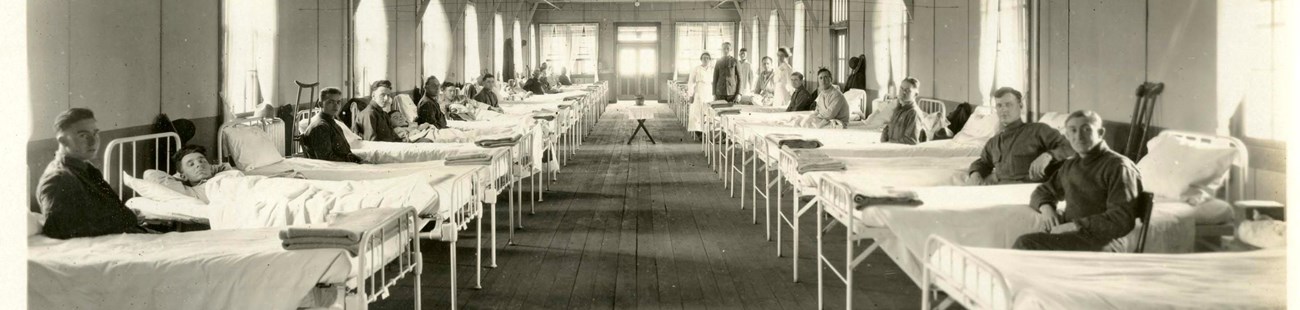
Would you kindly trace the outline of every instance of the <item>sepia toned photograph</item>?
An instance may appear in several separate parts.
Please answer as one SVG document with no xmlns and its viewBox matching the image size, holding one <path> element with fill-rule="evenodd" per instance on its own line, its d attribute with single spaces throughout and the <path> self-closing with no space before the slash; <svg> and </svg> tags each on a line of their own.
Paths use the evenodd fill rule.
<svg viewBox="0 0 1300 310">
<path fill-rule="evenodd" d="M 1293 0 L 5 0 L 0 6 L 0 82 L 9 100 L 0 192 L 11 204 L 0 225 L 0 309 L 1288 309 L 1294 302 L 1286 220 L 1300 190 L 1290 174 L 1289 139 L 1296 134 L 1297 9 Z"/>
</svg>

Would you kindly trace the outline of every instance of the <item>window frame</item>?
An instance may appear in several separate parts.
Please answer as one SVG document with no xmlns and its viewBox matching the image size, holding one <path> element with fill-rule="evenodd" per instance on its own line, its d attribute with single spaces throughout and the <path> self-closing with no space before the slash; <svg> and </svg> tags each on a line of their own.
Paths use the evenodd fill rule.
<svg viewBox="0 0 1300 310">
<path fill-rule="evenodd" d="M 580 22 L 576 23 L 538 23 L 538 33 L 544 33 L 543 29 L 549 26 L 551 27 L 564 26 L 565 38 L 569 47 L 569 55 L 565 56 L 568 64 L 576 63 L 580 60 L 587 60 L 587 58 L 572 58 L 575 54 L 572 49 L 577 48 L 576 39 L 571 29 L 576 26 L 590 26 L 593 32 L 592 41 L 591 61 L 593 65 L 589 73 L 569 66 L 569 74 L 571 78 L 594 78 L 598 73 L 599 68 L 597 64 L 599 61 L 600 55 L 599 51 L 600 45 L 600 30 L 601 28 L 599 23 L 589 23 Z M 548 62 L 543 42 L 539 39 L 536 45 L 538 50 L 537 65 Z M 551 74 L 559 74 L 559 71 L 552 71 Z M 544 35 L 539 38 L 546 38 Z"/>
<path fill-rule="evenodd" d="M 710 50 L 710 46 L 708 31 L 710 25 L 730 25 L 732 31 L 723 31 L 722 33 L 731 35 L 731 40 L 726 42 L 731 42 L 733 46 L 733 55 L 740 49 L 735 46 L 738 26 L 738 22 L 694 21 L 685 21 L 677 21 L 673 23 L 673 38 L 674 48 L 673 52 L 675 79 L 686 80 L 693 70 L 695 62 L 699 61 L 700 53 L 690 57 L 691 61 L 683 61 L 686 57 L 682 53 L 682 44 L 680 32 L 682 24 L 698 24 L 703 26 L 704 33 L 701 37 L 703 41 L 703 51 L 709 52 L 714 61 L 721 57 L 720 50 Z M 714 46 L 720 49 L 721 42 L 717 42 Z M 682 71 L 683 67 L 689 69 Z"/>
</svg>

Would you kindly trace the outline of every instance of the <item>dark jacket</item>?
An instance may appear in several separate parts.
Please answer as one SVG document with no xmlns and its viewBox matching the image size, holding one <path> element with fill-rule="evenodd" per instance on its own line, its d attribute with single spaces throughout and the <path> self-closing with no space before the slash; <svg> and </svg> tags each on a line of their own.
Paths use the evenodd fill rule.
<svg viewBox="0 0 1300 310">
<path fill-rule="evenodd" d="M 441 129 L 448 128 L 446 117 L 439 104 L 435 99 L 423 96 L 417 105 L 417 113 L 416 124 L 430 124 L 435 127 Z"/>
<path fill-rule="evenodd" d="M 400 142 L 401 140 L 396 134 L 393 129 L 387 112 L 381 110 L 373 104 L 358 112 L 357 119 L 359 124 L 355 125 L 357 132 L 364 140 L 371 141 L 394 142 Z"/>
<path fill-rule="evenodd" d="M 134 212 L 127 208 L 103 177 L 102 173 L 88 162 L 72 158 L 60 153 L 47 166 L 37 186 L 37 200 L 46 218 L 42 231 L 44 235 L 52 238 L 63 239 L 126 233 L 144 233 Z"/>
<path fill-rule="evenodd" d="M 791 99 L 787 108 L 786 112 L 808 111 L 812 111 L 816 109 L 816 103 L 815 101 L 818 95 L 816 91 L 810 91 L 808 86 L 804 85 L 804 86 L 796 88 L 795 92 L 791 95 Z"/>
<path fill-rule="evenodd" d="M 360 163 L 361 159 L 352 153 L 349 144 L 340 127 L 336 124 L 333 116 L 322 112 L 313 117 L 303 135 L 303 151 L 308 158 L 340 162 L 349 162 Z"/>
</svg>

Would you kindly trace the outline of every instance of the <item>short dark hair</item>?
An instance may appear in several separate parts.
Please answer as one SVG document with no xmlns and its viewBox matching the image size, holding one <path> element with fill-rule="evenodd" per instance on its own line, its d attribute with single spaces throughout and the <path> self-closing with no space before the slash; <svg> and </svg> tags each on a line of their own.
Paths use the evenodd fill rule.
<svg viewBox="0 0 1300 310">
<path fill-rule="evenodd" d="M 342 93 L 340 89 L 333 87 L 329 87 L 322 89 L 320 92 L 320 98 L 324 99 L 326 96 L 331 95 L 342 95 Z"/>
<path fill-rule="evenodd" d="M 747 48 L 740 48 L 738 52 L 748 52 Z"/>
<path fill-rule="evenodd" d="M 54 122 L 54 129 L 57 131 L 61 131 L 65 130 L 69 127 L 78 122 L 89 119 L 95 119 L 93 111 L 85 108 L 71 108 L 57 115 Z"/>
<path fill-rule="evenodd" d="M 489 73 L 490 74 L 485 74 L 480 78 L 480 82 L 486 81 L 487 79 L 491 78 L 495 78 L 495 76 Z"/>
<path fill-rule="evenodd" d="M 801 72 L 794 72 L 790 75 L 793 76 L 798 76 L 801 80 L 806 78 L 804 76 Z"/>
<path fill-rule="evenodd" d="M 907 77 L 902 80 L 902 81 L 908 83 L 914 87 L 912 88 L 918 88 L 920 87 L 919 80 L 913 77 Z"/>
<path fill-rule="evenodd" d="M 829 69 L 825 68 L 826 67 L 821 67 L 817 72 L 818 76 L 819 75 L 824 72 L 831 76 L 833 78 L 834 76 Z"/>
<path fill-rule="evenodd" d="M 767 61 L 769 61 L 773 59 L 769 56 L 764 56 L 760 59 L 762 60 Z"/>
<path fill-rule="evenodd" d="M 701 57 L 709 56 L 711 59 L 711 57 L 710 53 L 706 52 L 703 52 L 701 55 Z"/>
<path fill-rule="evenodd" d="M 1104 120 L 1099 114 L 1093 111 L 1087 110 L 1077 110 L 1069 115 L 1066 120 L 1067 122 L 1075 118 L 1083 118 L 1087 120 L 1091 124 L 1099 127 L 1103 125 Z"/>
<path fill-rule="evenodd" d="M 993 93 L 993 98 L 999 98 L 1008 94 L 1012 95 L 1016 98 L 1017 102 L 1023 103 L 1022 98 L 1022 93 L 1014 88 L 1008 87 L 997 88 Z"/>
<path fill-rule="evenodd" d="M 203 146 L 195 145 L 185 145 L 178 150 L 171 158 L 173 165 L 177 170 L 181 165 L 183 160 L 187 155 L 196 153 L 201 155 L 206 156 L 206 150 Z"/>
<path fill-rule="evenodd" d="M 390 91 L 393 87 L 391 81 L 387 80 L 378 80 L 371 84 L 370 91 L 372 92 L 380 87 L 386 87 L 390 89 Z"/>
</svg>

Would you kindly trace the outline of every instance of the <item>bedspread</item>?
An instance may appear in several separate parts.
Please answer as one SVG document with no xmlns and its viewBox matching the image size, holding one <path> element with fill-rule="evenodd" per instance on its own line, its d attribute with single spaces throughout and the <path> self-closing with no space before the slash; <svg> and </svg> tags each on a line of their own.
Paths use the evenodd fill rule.
<svg viewBox="0 0 1300 310">
<path fill-rule="evenodd" d="M 347 280 L 351 267 L 345 250 L 328 249 L 288 251 L 281 248 L 277 229 L 251 229 L 159 234 L 130 234 L 58 240 L 40 236 L 28 238 L 28 306 L 33 309 L 294 309 L 308 292 L 318 283 L 340 283 Z"/>
</svg>

